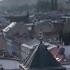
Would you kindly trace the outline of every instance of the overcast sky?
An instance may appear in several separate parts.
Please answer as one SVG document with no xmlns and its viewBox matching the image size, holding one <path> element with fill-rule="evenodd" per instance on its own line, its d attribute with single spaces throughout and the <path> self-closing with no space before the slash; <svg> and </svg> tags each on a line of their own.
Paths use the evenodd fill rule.
<svg viewBox="0 0 70 70">
<path fill-rule="evenodd" d="M 9 6 L 14 5 L 20 5 L 27 4 L 31 5 L 32 4 L 36 4 L 37 0 L 0 0 L 0 5 L 8 6 L 11 5 Z"/>
</svg>

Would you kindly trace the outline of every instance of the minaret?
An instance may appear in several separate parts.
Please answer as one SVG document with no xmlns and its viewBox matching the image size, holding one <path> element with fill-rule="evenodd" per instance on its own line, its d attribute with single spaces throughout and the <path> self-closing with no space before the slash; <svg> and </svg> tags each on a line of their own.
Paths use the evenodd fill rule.
<svg viewBox="0 0 70 70">
<path fill-rule="evenodd" d="M 6 46 L 5 38 L 4 37 L 2 29 L 2 25 L 0 25 L 0 50 L 5 48 Z"/>
</svg>

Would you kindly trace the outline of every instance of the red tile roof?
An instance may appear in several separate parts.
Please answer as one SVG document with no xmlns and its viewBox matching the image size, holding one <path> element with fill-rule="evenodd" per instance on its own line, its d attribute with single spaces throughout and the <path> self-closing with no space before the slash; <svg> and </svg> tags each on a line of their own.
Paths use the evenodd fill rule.
<svg viewBox="0 0 70 70">
<path fill-rule="evenodd" d="M 55 47 L 56 48 L 52 48 L 50 51 L 55 59 L 60 62 L 63 62 L 63 58 L 64 56 L 59 54 L 58 51 L 59 53 L 59 48 Z"/>
</svg>

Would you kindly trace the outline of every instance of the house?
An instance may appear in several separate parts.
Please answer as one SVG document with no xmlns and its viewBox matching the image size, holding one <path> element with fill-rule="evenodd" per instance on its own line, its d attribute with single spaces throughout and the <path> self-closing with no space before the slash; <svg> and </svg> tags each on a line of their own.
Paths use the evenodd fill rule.
<svg viewBox="0 0 70 70">
<path fill-rule="evenodd" d="M 20 66 L 20 70 L 24 70 L 22 69 L 27 70 L 25 69 L 34 70 L 67 70 L 63 67 L 62 66 L 59 62 L 56 61 L 52 55 L 47 49 L 45 45 L 41 42 L 40 42 L 39 46 L 36 46 L 36 47 L 32 53 L 28 58 L 28 59 L 25 64 L 21 64 Z"/>
</svg>

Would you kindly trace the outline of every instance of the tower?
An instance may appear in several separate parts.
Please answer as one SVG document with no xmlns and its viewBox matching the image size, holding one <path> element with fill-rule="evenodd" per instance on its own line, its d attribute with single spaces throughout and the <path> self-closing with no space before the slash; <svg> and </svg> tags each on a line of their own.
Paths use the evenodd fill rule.
<svg viewBox="0 0 70 70">
<path fill-rule="evenodd" d="M 4 37 L 2 30 L 2 25 L 0 25 L 0 50 L 5 48 L 6 44 Z"/>
</svg>

